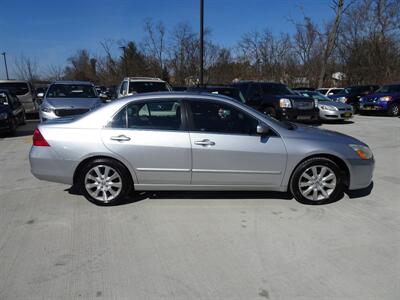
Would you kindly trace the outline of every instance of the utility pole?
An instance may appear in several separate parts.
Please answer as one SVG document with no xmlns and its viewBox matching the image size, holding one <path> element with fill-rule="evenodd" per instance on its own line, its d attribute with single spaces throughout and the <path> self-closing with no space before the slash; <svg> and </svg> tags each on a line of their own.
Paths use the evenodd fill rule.
<svg viewBox="0 0 400 300">
<path fill-rule="evenodd" d="M 6 72 L 7 80 L 9 80 L 9 76 L 8 71 L 6 57 L 6 52 L 2 52 L 4 53 L 0 53 L 3 55 L 5 67 Z"/>
<path fill-rule="evenodd" d="M 126 77 L 128 76 L 127 72 L 127 68 L 126 53 L 126 46 L 120 46 L 122 47 L 118 47 L 123 51 L 123 58 L 124 72 L 124 76 Z"/>
<path fill-rule="evenodd" d="M 200 0 L 200 85 L 202 86 L 204 83 L 203 72 L 204 74 L 204 0 Z"/>
</svg>

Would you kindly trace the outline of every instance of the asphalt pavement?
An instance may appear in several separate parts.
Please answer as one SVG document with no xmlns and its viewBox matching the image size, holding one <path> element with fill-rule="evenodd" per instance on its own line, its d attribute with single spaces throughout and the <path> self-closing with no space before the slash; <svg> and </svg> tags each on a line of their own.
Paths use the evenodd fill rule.
<svg viewBox="0 0 400 300">
<path fill-rule="evenodd" d="M 265 299 L 363 299 L 400 299 L 400 118 L 357 116 L 349 124 L 328 124 L 323 127 L 355 136 L 370 145 L 376 158 L 373 189 L 369 192 L 347 195 L 340 201 L 324 206 L 309 206 L 300 204 L 285 193 L 253 192 L 161 192 L 134 194 L 130 203 L 113 207 L 98 207 L 71 191 L 67 185 L 39 181 L 30 174 L 28 158 L 32 133 L 37 121 L 31 121 L 19 129 L 16 137 L 0 136 L 0 299 Z"/>
</svg>

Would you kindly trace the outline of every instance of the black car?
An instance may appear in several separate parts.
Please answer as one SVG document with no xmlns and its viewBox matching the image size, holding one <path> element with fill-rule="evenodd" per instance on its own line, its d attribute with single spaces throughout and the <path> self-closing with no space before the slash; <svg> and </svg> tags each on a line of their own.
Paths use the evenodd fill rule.
<svg viewBox="0 0 400 300">
<path fill-rule="evenodd" d="M 21 103 L 16 96 L 11 94 L 8 90 L 0 90 L 0 132 L 6 132 L 14 135 L 19 124 L 25 124 L 26 121 L 24 108 Z"/>
<path fill-rule="evenodd" d="M 316 102 L 313 98 L 302 96 L 289 89 L 286 85 L 280 83 L 268 82 L 263 82 L 248 81 L 235 83 L 233 86 L 240 90 L 246 100 L 246 104 L 253 107 L 259 111 L 278 119 L 284 119 L 294 121 L 309 121 L 314 122 L 319 120 L 319 110 Z"/>
<path fill-rule="evenodd" d="M 186 90 L 192 92 L 203 92 L 215 94 L 219 94 L 224 95 L 239 101 L 243 103 L 246 103 L 245 99 L 243 95 L 239 89 L 234 87 L 222 85 L 206 85 L 204 86 L 196 86 L 190 87 Z"/>
<path fill-rule="evenodd" d="M 345 89 L 338 93 L 334 95 L 328 97 L 335 101 L 339 101 L 353 106 L 353 110 L 358 112 L 359 108 L 359 104 L 360 98 L 369 94 L 373 93 L 379 89 L 379 85 L 362 85 L 358 86 L 350 86 L 345 88 Z"/>
</svg>

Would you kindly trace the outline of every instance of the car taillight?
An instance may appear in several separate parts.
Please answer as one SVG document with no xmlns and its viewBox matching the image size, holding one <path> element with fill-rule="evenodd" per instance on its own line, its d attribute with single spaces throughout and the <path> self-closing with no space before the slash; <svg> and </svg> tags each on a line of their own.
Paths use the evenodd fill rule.
<svg viewBox="0 0 400 300">
<path fill-rule="evenodd" d="M 33 146 L 43 146 L 48 147 L 50 146 L 46 140 L 45 139 L 40 132 L 38 128 L 37 127 L 34 131 L 33 136 Z"/>
</svg>

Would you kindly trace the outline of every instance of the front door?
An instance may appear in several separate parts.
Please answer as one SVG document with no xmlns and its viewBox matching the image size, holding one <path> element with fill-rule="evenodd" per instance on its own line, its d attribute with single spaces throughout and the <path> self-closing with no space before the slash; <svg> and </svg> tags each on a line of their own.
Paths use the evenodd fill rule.
<svg viewBox="0 0 400 300">
<path fill-rule="evenodd" d="M 129 161 L 135 171 L 139 184 L 189 184 L 191 172 L 191 148 L 189 134 L 185 129 L 183 119 L 181 116 L 181 105 L 180 101 L 170 100 L 161 100 L 157 101 L 151 100 L 152 101 L 132 102 L 129 104 L 116 115 L 106 128 L 102 129 L 102 139 L 107 148 L 113 152 Z"/>
<path fill-rule="evenodd" d="M 251 185 L 268 186 L 280 186 L 286 166 L 287 154 L 286 149 L 281 138 L 272 132 L 269 136 L 261 136 L 256 134 L 256 128 L 259 123 L 257 119 L 236 107 L 219 102 L 207 101 L 198 101 L 192 100 L 190 104 L 191 118 L 190 138 L 192 146 L 192 185 L 242 185 L 247 186 Z"/>
</svg>

